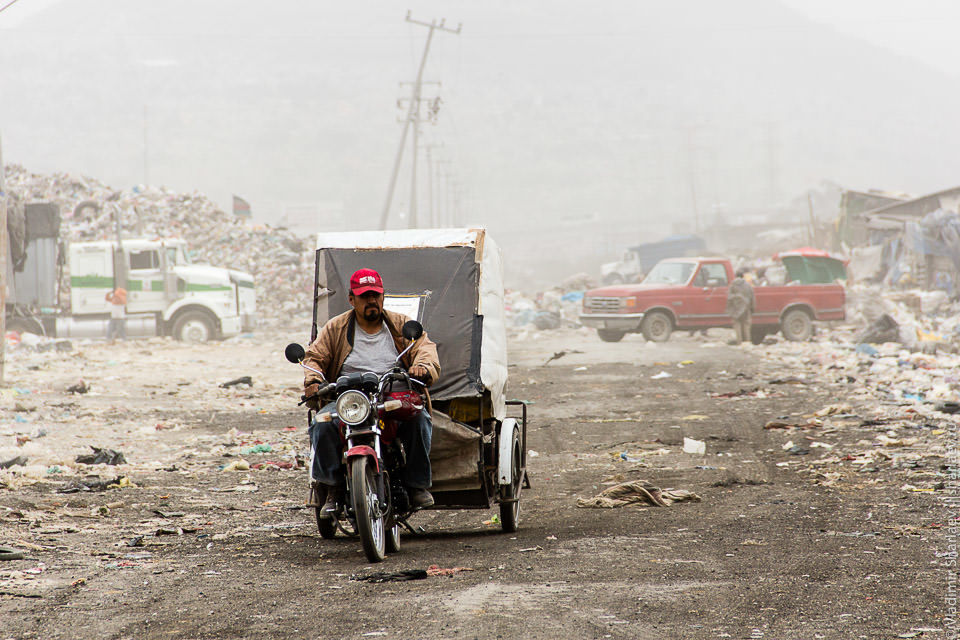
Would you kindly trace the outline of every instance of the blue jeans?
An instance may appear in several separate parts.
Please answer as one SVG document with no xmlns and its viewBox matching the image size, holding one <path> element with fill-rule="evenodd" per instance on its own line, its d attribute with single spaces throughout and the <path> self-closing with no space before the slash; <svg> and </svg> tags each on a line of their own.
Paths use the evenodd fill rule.
<svg viewBox="0 0 960 640">
<path fill-rule="evenodd" d="M 431 468 L 429 456 L 432 437 L 432 419 L 425 407 L 419 415 L 399 424 L 397 438 L 403 445 L 406 455 L 406 465 L 402 473 L 401 481 L 409 488 L 428 489 L 431 485 Z M 343 485 L 345 480 L 342 458 L 343 447 L 338 426 L 334 421 L 320 422 L 314 419 L 309 429 L 312 451 L 311 478 L 325 485 L 332 486 Z M 319 413 L 330 413 L 335 411 L 335 403 L 329 403 L 321 409 Z"/>
<path fill-rule="evenodd" d="M 107 330 L 107 339 L 110 340 L 117 338 L 123 340 L 127 340 L 126 323 L 126 318 L 110 318 Z"/>
</svg>

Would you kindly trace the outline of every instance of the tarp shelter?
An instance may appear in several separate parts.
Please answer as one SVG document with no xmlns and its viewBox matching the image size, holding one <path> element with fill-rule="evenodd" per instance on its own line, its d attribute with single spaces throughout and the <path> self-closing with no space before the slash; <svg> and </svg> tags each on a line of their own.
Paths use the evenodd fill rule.
<svg viewBox="0 0 960 640">
<path fill-rule="evenodd" d="M 501 256 L 499 248 L 483 228 L 477 229 L 422 229 L 332 233 L 320 233 L 317 238 L 313 339 L 327 320 L 349 309 L 349 277 L 359 268 L 373 268 L 382 275 L 385 291 L 385 307 L 419 320 L 438 348 L 442 371 L 440 380 L 431 387 L 430 395 L 436 401 L 483 397 L 489 391 L 492 416 L 502 421 L 506 415 L 504 391 L 507 377 L 506 341 Z"/>
<path fill-rule="evenodd" d="M 822 250 L 810 247 L 804 247 L 790 251 L 778 253 L 774 257 L 783 263 L 787 273 L 788 282 L 796 282 L 802 284 L 828 284 L 838 280 L 843 280 L 847 279 L 846 268 L 846 261 Z"/>
</svg>

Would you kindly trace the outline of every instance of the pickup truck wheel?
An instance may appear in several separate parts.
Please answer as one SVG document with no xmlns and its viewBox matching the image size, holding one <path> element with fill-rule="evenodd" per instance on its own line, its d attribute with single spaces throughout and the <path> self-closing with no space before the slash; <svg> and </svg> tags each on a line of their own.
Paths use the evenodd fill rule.
<svg viewBox="0 0 960 640">
<path fill-rule="evenodd" d="M 787 312 L 783 317 L 781 323 L 781 331 L 785 338 L 790 341 L 805 341 L 811 338 L 813 331 L 813 323 L 809 314 L 801 309 L 794 309 Z"/>
<path fill-rule="evenodd" d="M 597 332 L 600 339 L 605 342 L 619 342 L 625 335 L 626 332 L 608 329 L 598 329 Z"/>
<path fill-rule="evenodd" d="M 641 324 L 641 330 L 644 336 L 648 341 L 659 342 L 666 342 L 669 338 L 672 332 L 673 328 L 671 319 L 664 313 L 660 312 L 652 312 L 645 316 Z"/>
<path fill-rule="evenodd" d="M 200 343 L 204 343 L 213 340 L 216 334 L 215 326 L 212 320 L 207 314 L 197 311 L 189 311 L 178 318 L 174 325 L 173 334 L 176 339 L 183 342 Z"/>
</svg>

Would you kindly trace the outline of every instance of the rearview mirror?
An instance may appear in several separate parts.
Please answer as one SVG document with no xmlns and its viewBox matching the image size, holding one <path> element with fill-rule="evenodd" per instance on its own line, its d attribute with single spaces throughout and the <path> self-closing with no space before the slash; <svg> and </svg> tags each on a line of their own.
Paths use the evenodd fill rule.
<svg viewBox="0 0 960 640">
<path fill-rule="evenodd" d="M 292 343 L 285 348 L 285 356 L 288 361 L 292 363 L 299 364 L 305 356 L 305 350 L 300 344 Z"/>
<path fill-rule="evenodd" d="M 418 322 L 414 320 L 410 320 L 405 323 L 402 328 L 402 336 L 408 340 L 414 341 L 420 338 L 424 334 L 423 326 Z"/>
</svg>

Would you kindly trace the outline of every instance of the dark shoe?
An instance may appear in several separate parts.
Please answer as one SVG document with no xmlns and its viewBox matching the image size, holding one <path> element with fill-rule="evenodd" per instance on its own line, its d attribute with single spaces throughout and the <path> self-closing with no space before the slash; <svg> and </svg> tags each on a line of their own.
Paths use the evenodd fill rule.
<svg viewBox="0 0 960 640">
<path fill-rule="evenodd" d="M 327 493 L 326 500 L 320 512 L 319 517 L 323 519 L 333 519 L 338 509 L 338 505 L 342 502 L 343 492 L 342 487 L 336 486 L 327 486 Z"/>
<path fill-rule="evenodd" d="M 433 506 L 435 502 L 431 493 L 427 489 L 411 488 L 409 491 L 409 496 L 411 504 L 414 508 L 421 509 Z"/>
</svg>

